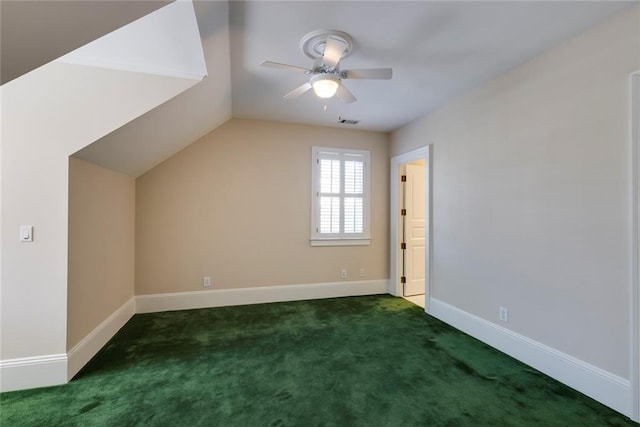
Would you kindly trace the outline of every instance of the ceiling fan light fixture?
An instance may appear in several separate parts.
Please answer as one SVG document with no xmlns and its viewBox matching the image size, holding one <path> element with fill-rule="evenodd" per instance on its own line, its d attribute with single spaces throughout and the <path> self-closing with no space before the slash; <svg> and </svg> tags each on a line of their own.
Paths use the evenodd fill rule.
<svg viewBox="0 0 640 427">
<path fill-rule="evenodd" d="M 316 95 L 321 98 L 329 98 L 333 97 L 336 93 L 339 86 L 340 79 L 334 74 L 317 74 L 312 77 L 310 82 Z"/>
</svg>

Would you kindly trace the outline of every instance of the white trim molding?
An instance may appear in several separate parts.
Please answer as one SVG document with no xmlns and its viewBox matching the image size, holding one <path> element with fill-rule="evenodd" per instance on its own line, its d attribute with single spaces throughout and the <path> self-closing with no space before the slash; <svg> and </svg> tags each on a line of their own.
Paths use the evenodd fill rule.
<svg viewBox="0 0 640 427">
<path fill-rule="evenodd" d="M 50 355 L 0 360 L 0 392 L 5 392 L 18 390 L 51 386 L 65 384 L 67 381 L 67 354 L 52 354 Z"/>
<path fill-rule="evenodd" d="M 431 298 L 431 315 L 526 364 L 627 416 L 631 415 L 630 399 L 631 387 L 630 381 L 531 339 L 436 299 Z"/>
<path fill-rule="evenodd" d="M 68 359 L 68 366 L 67 379 L 70 381 L 126 323 L 135 313 L 135 297 L 132 297 L 124 304 L 102 322 L 70 350 L 67 355 Z"/>
<path fill-rule="evenodd" d="M 371 238 L 363 239 L 347 239 L 349 238 L 341 239 L 323 239 L 319 238 L 313 239 L 313 237 L 310 241 L 310 246 L 361 246 L 370 245 L 371 241 Z"/>
<path fill-rule="evenodd" d="M 365 295 L 387 294 L 388 280 L 380 280 L 348 281 L 309 284 L 272 286 L 214 290 L 145 295 L 136 295 L 136 313 L 145 313 L 178 310 L 242 305 L 316 299 Z"/>
<path fill-rule="evenodd" d="M 630 333 L 630 368 L 632 389 L 631 394 L 631 419 L 640 423 L 640 271 L 640 158 L 640 71 L 630 74 L 629 85 L 630 94 L 629 99 L 629 120 L 631 188 L 630 198 L 631 202 L 631 266 L 630 309 L 631 318 Z"/>
<path fill-rule="evenodd" d="M 433 205 L 432 201 L 433 187 L 433 144 L 425 146 L 391 158 L 390 178 L 390 276 L 388 293 L 395 296 L 402 296 L 402 291 L 399 279 L 401 267 L 399 252 L 400 244 L 400 237 L 398 231 L 401 227 L 399 211 L 400 201 L 400 166 L 413 161 L 425 159 L 426 177 L 425 211 L 428 217 L 427 230 L 427 238 L 425 256 L 425 312 L 430 313 L 430 307 L 432 275 L 433 243 Z"/>
</svg>

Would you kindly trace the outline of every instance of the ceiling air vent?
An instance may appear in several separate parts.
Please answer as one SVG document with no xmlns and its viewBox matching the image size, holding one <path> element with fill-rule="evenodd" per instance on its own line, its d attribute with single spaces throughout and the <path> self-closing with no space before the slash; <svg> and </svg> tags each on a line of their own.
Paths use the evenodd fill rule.
<svg viewBox="0 0 640 427">
<path fill-rule="evenodd" d="M 340 117 L 338 117 L 338 122 L 342 124 L 344 124 L 355 125 L 359 123 L 359 120 L 355 120 L 347 119 Z"/>
</svg>

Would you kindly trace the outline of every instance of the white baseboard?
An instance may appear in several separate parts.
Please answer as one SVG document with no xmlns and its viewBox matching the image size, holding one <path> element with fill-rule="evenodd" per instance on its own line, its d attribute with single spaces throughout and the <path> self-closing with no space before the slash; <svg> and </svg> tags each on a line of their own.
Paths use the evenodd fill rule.
<svg viewBox="0 0 640 427">
<path fill-rule="evenodd" d="M 4 392 L 18 390 L 51 386 L 63 384 L 67 382 L 67 354 L 53 354 L 51 355 L 1 360 L 0 363 L 0 392 Z"/>
<path fill-rule="evenodd" d="M 532 367 L 627 416 L 631 417 L 631 386 L 630 381 L 599 368 L 507 329 L 431 297 L 430 310 L 429 314 Z"/>
<path fill-rule="evenodd" d="M 135 297 L 129 298 L 129 300 L 102 322 L 68 352 L 68 368 L 67 379 L 71 380 L 89 361 L 124 325 L 135 313 Z"/>
<path fill-rule="evenodd" d="M 136 296 L 136 313 L 144 313 L 201 308 L 266 303 L 291 301 L 378 294 L 386 294 L 388 290 L 388 280 L 346 281 L 338 282 L 275 286 L 199 291 L 161 294 L 143 295 Z"/>
</svg>

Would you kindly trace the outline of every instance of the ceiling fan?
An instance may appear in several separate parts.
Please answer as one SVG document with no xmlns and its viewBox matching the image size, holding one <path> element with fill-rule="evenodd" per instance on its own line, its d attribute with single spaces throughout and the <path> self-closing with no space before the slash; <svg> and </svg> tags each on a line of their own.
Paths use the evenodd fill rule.
<svg viewBox="0 0 640 427">
<path fill-rule="evenodd" d="M 303 73 L 310 75 L 309 80 L 305 83 L 284 95 L 285 99 L 293 99 L 312 89 L 319 98 L 330 98 L 334 96 L 343 101 L 349 103 L 356 102 L 356 97 L 343 85 L 342 81 L 348 79 L 392 79 L 392 68 L 340 70 L 339 66 L 340 60 L 351 53 L 353 45 L 351 36 L 341 31 L 333 30 L 318 30 L 307 34 L 302 38 L 300 45 L 304 53 L 310 58 L 315 60 L 312 69 L 269 61 L 262 61 L 261 66 Z"/>
</svg>

